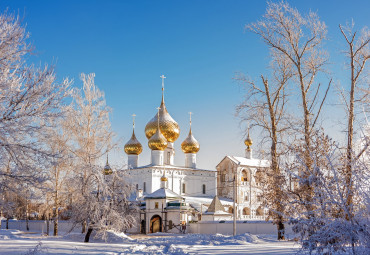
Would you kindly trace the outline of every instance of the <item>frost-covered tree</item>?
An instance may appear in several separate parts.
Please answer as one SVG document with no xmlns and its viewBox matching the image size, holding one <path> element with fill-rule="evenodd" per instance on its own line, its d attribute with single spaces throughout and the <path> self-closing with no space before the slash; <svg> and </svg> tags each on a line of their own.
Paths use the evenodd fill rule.
<svg viewBox="0 0 370 255">
<path fill-rule="evenodd" d="M 134 220 L 128 208 L 128 202 L 127 197 L 129 193 L 128 186 L 120 180 L 119 175 L 115 173 L 111 176 L 112 182 L 108 183 L 104 177 L 103 170 L 99 160 L 109 151 L 113 149 L 116 145 L 113 141 L 114 134 L 111 129 L 109 114 L 111 110 L 106 104 L 103 92 L 98 89 L 94 82 L 94 74 L 86 75 L 82 74 L 83 87 L 82 91 L 78 90 L 74 91 L 73 96 L 73 101 L 67 125 L 67 129 L 72 138 L 73 143 L 74 165 L 74 179 L 70 182 L 75 188 L 72 207 L 72 218 L 76 223 L 80 223 L 87 227 L 87 231 L 85 241 L 88 242 L 90 235 L 93 230 L 103 233 L 107 230 L 111 229 L 121 231 L 131 226 Z"/>
<path fill-rule="evenodd" d="M 294 109 L 297 122 L 292 122 L 292 127 L 294 127 L 297 133 L 297 137 L 303 137 L 303 139 L 295 139 L 303 142 L 303 158 L 306 167 L 299 169 L 301 180 L 299 187 L 301 196 L 305 197 L 302 210 L 313 212 L 312 204 L 310 200 L 313 193 L 312 187 L 310 184 L 311 165 L 312 141 L 313 134 L 317 129 L 317 125 L 331 82 L 329 82 L 327 87 L 323 92 L 320 85 L 317 81 L 317 76 L 323 73 L 328 57 L 323 47 L 327 32 L 326 25 L 321 21 L 316 13 L 310 11 L 307 15 L 302 15 L 297 9 L 292 7 L 286 2 L 269 2 L 266 11 L 261 20 L 246 26 L 247 29 L 257 34 L 270 49 L 275 51 L 291 65 L 292 69 L 292 89 L 299 97 L 299 104 L 301 113 Z"/>
<path fill-rule="evenodd" d="M 299 234 L 303 252 L 325 254 L 333 254 L 339 252 L 354 254 L 369 254 L 370 250 L 370 206 L 369 193 L 370 181 L 369 161 L 370 153 L 368 149 L 364 153 L 364 157 L 356 161 L 352 166 L 352 181 L 353 191 L 352 195 L 353 202 L 348 206 L 346 193 L 347 177 L 343 170 L 347 167 L 345 157 L 336 144 L 326 136 L 322 134 L 315 134 L 315 145 L 321 150 L 317 150 L 312 155 L 313 168 L 308 171 L 312 171 L 312 182 L 314 185 L 313 194 L 311 202 L 315 207 L 314 217 L 307 217 L 304 212 L 299 212 L 291 221 L 294 225 L 293 230 Z M 304 162 L 299 155 L 296 163 L 300 163 L 304 167 Z M 352 216 L 349 220 L 346 216 L 351 211 Z"/>
<path fill-rule="evenodd" d="M 8 184 L 3 177 L 8 177 L 21 182 L 30 182 L 34 183 L 41 180 L 44 167 L 50 162 L 50 158 L 54 156 L 43 144 L 41 141 L 45 133 L 45 129 L 52 126 L 54 119 L 59 118 L 62 114 L 60 107 L 63 103 L 63 99 L 68 95 L 69 80 L 65 80 L 61 82 L 57 82 L 55 73 L 52 67 L 37 67 L 26 63 L 27 56 L 32 52 L 32 46 L 26 42 L 30 35 L 26 32 L 25 27 L 21 25 L 19 18 L 6 12 L 0 15 L 0 164 L 4 166 L 9 164 L 9 171 L 5 172 L 0 167 L 0 187 L 7 186 L 8 190 L 13 189 Z"/>
<path fill-rule="evenodd" d="M 73 219 L 77 222 L 82 223 L 86 221 L 88 224 L 85 238 L 85 242 L 89 242 L 90 235 L 93 231 L 97 231 L 97 235 L 101 236 L 105 239 L 107 231 L 111 230 L 117 232 L 123 232 L 133 227 L 136 221 L 136 216 L 138 212 L 136 206 L 129 201 L 129 196 L 132 192 L 132 186 L 125 182 L 122 174 L 116 171 L 109 175 L 104 175 L 101 167 L 99 167 L 96 172 L 89 175 L 86 181 L 81 185 L 90 186 L 84 188 L 89 193 L 86 193 L 77 200 L 73 205 Z"/>
<path fill-rule="evenodd" d="M 73 169 L 73 159 L 71 139 L 66 126 L 68 122 L 68 114 L 63 118 L 59 118 L 56 127 L 58 128 L 48 128 L 45 143 L 53 154 L 58 155 L 53 158 L 49 168 L 45 171 L 47 180 L 44 184 L 44 189 L 47 193 L 48 196 L 44 197 L 52 200 L 50 208 L 53 212 L 54 226 L 54 236 L 58 236 L 59 211 L 61 207 L 65 207 L 69 196 L 68 186 L 72 177 Z M 47 205 L 49 201 L 45 201 L 45 205 Z"/>
<path fill-rule="evenodd" d="M 343 100 L 345 101 L 347 116 L 347 129 L 346 162 L 345 174 L 346 176 L 346 192 L 345 190 L 347 204 L 349 207 L 352 203 L 353 184 L 352 175 L 352 166 L 364 151 L 362 150 L 359 155 L 355 155 L 354 144 L 355 124 L 356 112 L 365 104 L 368 109 L 368 99 L 369 95 L 365 90 L 369 89 L 368 68 L 366 70 L 366 63 L 370 58 L 370 30 L 366 27 L 362 29 L 361 33 L 358 37 L 357 31 L 353 31 L 354 24 L 345 27 L 339 26 L 341 32 L 346 42 L 347 46 L 346 54 L 349 60 L 350 80 L 349 90 L 347 89 L 342 92 Z M 349 210 L 346 216 L 348 220 L 352 217 L 351 212 L 353 210 Z"/>
<path fill-rule="evenodd" d="M 265 137 L 261 140 L 266 140 L 270 146 L 269 155 L 271 162 L 270 168 L 264 181 L 264 198 L 266 206 L 269 208 L 269 215 L 277 226 L 278 232 L 278 240 L 284 240 L 284 228 L 285 200 L 284 189 L 286 186 L 286 180 L 284 175 L 281 170 L 280 159 L 286 149 L 284 147 L 283 138 L 289 128 L 287 109 L 287 83 L 292 75 L 291 68 L 291 64 L 276 51 L 272 49 L 271 54 L 272 59 L 271 63 L 272 73 L 270 82 L 261 74 L 261 83 L 257 83 L 247 78 L 243 74 L 239 74 L 235 79 L 241 82 L 244 86 L 246 90 L 244 102 L 237 107 L 237 113 L 242 119 L 250 124 L 250 127 L 256 127 L 261 129 Z"/>
</svg>

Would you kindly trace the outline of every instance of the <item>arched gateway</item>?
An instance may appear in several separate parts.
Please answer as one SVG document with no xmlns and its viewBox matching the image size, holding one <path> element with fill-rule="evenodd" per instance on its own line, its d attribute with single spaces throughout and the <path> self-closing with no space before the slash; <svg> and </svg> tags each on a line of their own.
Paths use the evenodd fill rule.
<svg viewBox="0 0 370 255">
<path fill-rule="evenodd" d="M 155 215 L 151 218 L 150 223 L 150 233 L 162 232 L 162 220 L 160 216 L 159 215 Z"/>
</svg>

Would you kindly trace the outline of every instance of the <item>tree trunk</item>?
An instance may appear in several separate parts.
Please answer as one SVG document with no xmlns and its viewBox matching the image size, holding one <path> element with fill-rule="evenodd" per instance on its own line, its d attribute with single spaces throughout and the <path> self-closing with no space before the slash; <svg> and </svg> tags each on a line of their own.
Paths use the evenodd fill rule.
<svg viewBox="0 0 370 255">
<path fill-rule="evenodd" d="M 53 235 L 56 236 L 58 235 L 58 227 L 59 211 L 59 205 L 58 196 L 58 192 L 56 192 L 55 201 L 55 208 L 56 206 L 54 217 L 54 228 Z"/>
<path fill-rule="evenodd" d="M 86 225 L 87 225 L 85 220 L 82 224 L 82 232 L 80 233 L 85 233 L 86 231 Z"/>
<path fill-rule="evenodd" d="M 277 225 L 278 235 L 278 240 L 285 240 L 285 225 L 284 227 L 282 216 L 281 219 L 280 218 Z"/>
<path fill-rule="evenodd" d="M 346 202 L 348 213 L 346 213 L 346 219 L 350 221 L 352 213 L 351 207 L 352 203 L 352 161 L 353 148 L 352 150 L 353 142 L 353 133 L 354 111 L 354 99 L 355 87 L 354 68 L 354 64 L 353 47 L 354 46 L 350 45 L 351 67 L 351 85 L 348 118 L 347 150 L 346 152 L 347 156 L 346 165 L 346 185 L 347 197 Z"/>
<path fill-rule="evenodd" d="M 87 233 L 86 233 L 84 242 L 89 242 L 89 239 L 91 234 L 93 230 L 93 228 L 88 228 Z"/>
<path fill-rule="evenodd" d="M 26 228 L 28 232 L 29 230 L 29 212 L 27 211 L 29 211 L 28 207 L 29 209 L 28 204 L 28 203 L 26 200 Z"/>
<path fill-rule="evenodd" d="M 48 217 L 46 223 L 47 221 L 47 229 L 46 232 L 47 230 L 46 235 L 49 236 L 50 222 Z"/>
<path fill-rule="evenodd" d="M 58 218 L 56 217 L 54 221 L 54 233 L 53 231 L 54 236 L 57 236 L 58 234 Z"/>
<path fill-rule="evenodd" d="M 274 191 L 274 206 L 277 212 L 278 213 L 274 213 L 274 217 L 277 221 L 278 231 L 278 240 L 284 240 L 284 227 L 282 213 L 283 213 L 283 209 L 281 205 L 281 192 L 282 194 L 280 179 L 280 171 L 278 163 L 277 144 L 277 127 L 275 115 L 274 106 L 271 100 L 271 97 L 268 82 L 263 76 L 261 76 L 263 83 L 265 87 L 265 93 L 267 101 L 269 107 L 269 111 L 271 123 L 271 165 L 272 177 L 269 178 L 272 179 L 268 182 L 272 183 Z"/>
</svg>

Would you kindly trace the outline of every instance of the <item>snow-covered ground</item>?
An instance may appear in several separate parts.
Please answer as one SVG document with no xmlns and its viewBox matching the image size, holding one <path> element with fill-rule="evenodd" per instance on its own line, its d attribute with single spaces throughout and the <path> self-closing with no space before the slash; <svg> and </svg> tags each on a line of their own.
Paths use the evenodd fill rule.
<svg viewBox="0 0 370 255">
<path fill-rule="evenodd" d="M 129 237 L 123 234 L 108 233 L 107 243 L 100 239 L 94 239 L 89 243 L 83 243 L 83 235 L 75 233 L 59 237 L 43 236 L 39 233 L 28 233 L 17 230 L 0 230 L 0 254 L 16 255 L 67 254 L 295 254 L 300 247 L 293 242 L 289 241 L 277 242 L 273 236 L 258 236 L 247 234 L 239 235 L 234 237 L 217 234 L 213 235 L 190 234 L 182 235 L 158 233 L 155 235 L 133 235 Z"/>
</svg>

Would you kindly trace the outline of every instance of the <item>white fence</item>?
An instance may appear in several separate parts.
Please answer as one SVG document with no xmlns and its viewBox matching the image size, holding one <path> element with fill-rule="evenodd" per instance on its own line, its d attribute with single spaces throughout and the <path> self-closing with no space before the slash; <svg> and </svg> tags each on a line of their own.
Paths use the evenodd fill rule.
<svg viewBox="0 0 370 255">
<path fill-rule="evenodd" d="M 29 224 L 28 222 L 30 232 L 37 232 L 46 234 L 47 230 L 47 221 L 37 220 L 29 220 Z M 9 220 L 9 229 L 17 229 L 23 231 L 27 231 L 26 222 L 26 220 Z M 71 222 L 59 220 L 58 229 L 58 234 L 62 235 L 67 233 L 72 229 L 73 225 L 73 223 Z M 54 223 L 53 221 L 49 221 L 49 235 L 52 235 L 54 230 Z M 72 232 L 81 232 L 82 228 L 81 225 L 77 225 L 73 228 Z M 6 220 L 2 220 L 1 223 L 1 229 L 6 229 Z"/>
<path fill-rule="evenodd" d="M 188 233 L 213 234 L 218 233 L 228 235 L 233 235 L 233 221 L 227 221 L 223 223 L 216 222 L 212 221 L 207 222 L 203 222 L 191 223 L 189 224 Z M 247 233 L 254 234 L 277 234 L 277 225 L 275 225 L 271 222 L 261 221 L 237 221 L 236 228 L 236 233 L 239 234 Z M 285 235 L 292 235 L 293 233 L 291 225 L 285 224 Z"/>
<path fill-rule="evenodd" d="M 187 229 L 187 233 L 212 234 L 221 233 L 219 234 L 232 235 L 233 233 L 233 221 L 227 221 L 223 223 L 212 221 L 202 221 L 195 223 L 190 223 Z M 247 233 L 254 234 L 272 234 L 277 235 L 277 226 L 270 222 L 262 221 L 237 221 L 236 228 L 236 233 L 239 234 Z M 47 230 L 47 222 L 39 220 L 29 220 L 29 232 L 36 232 L 46 234 Z M 23 231 L 27 231 L 26 226 L 26 220 L 9 220 L 9 229 L 17 229 Z M 58 226 L 58 234 L 63 235 L 69 232 L 73 226 L 73 223 L 66 221 L 61 221 L 60 219 Z M 289 224 L 285 224 L 285 233 L 287 237 L 293 235 L 292 228 Z M 54 222 L 50 220 L 49 227 L 49 235 L 53 235 Z M 77 233 L 81 233 L 81 225 L 76 225 L 72 231 Z M 2 219 L 1 224 L 1 229 L 6 229 L 6 221 Z"/>
</svg>

